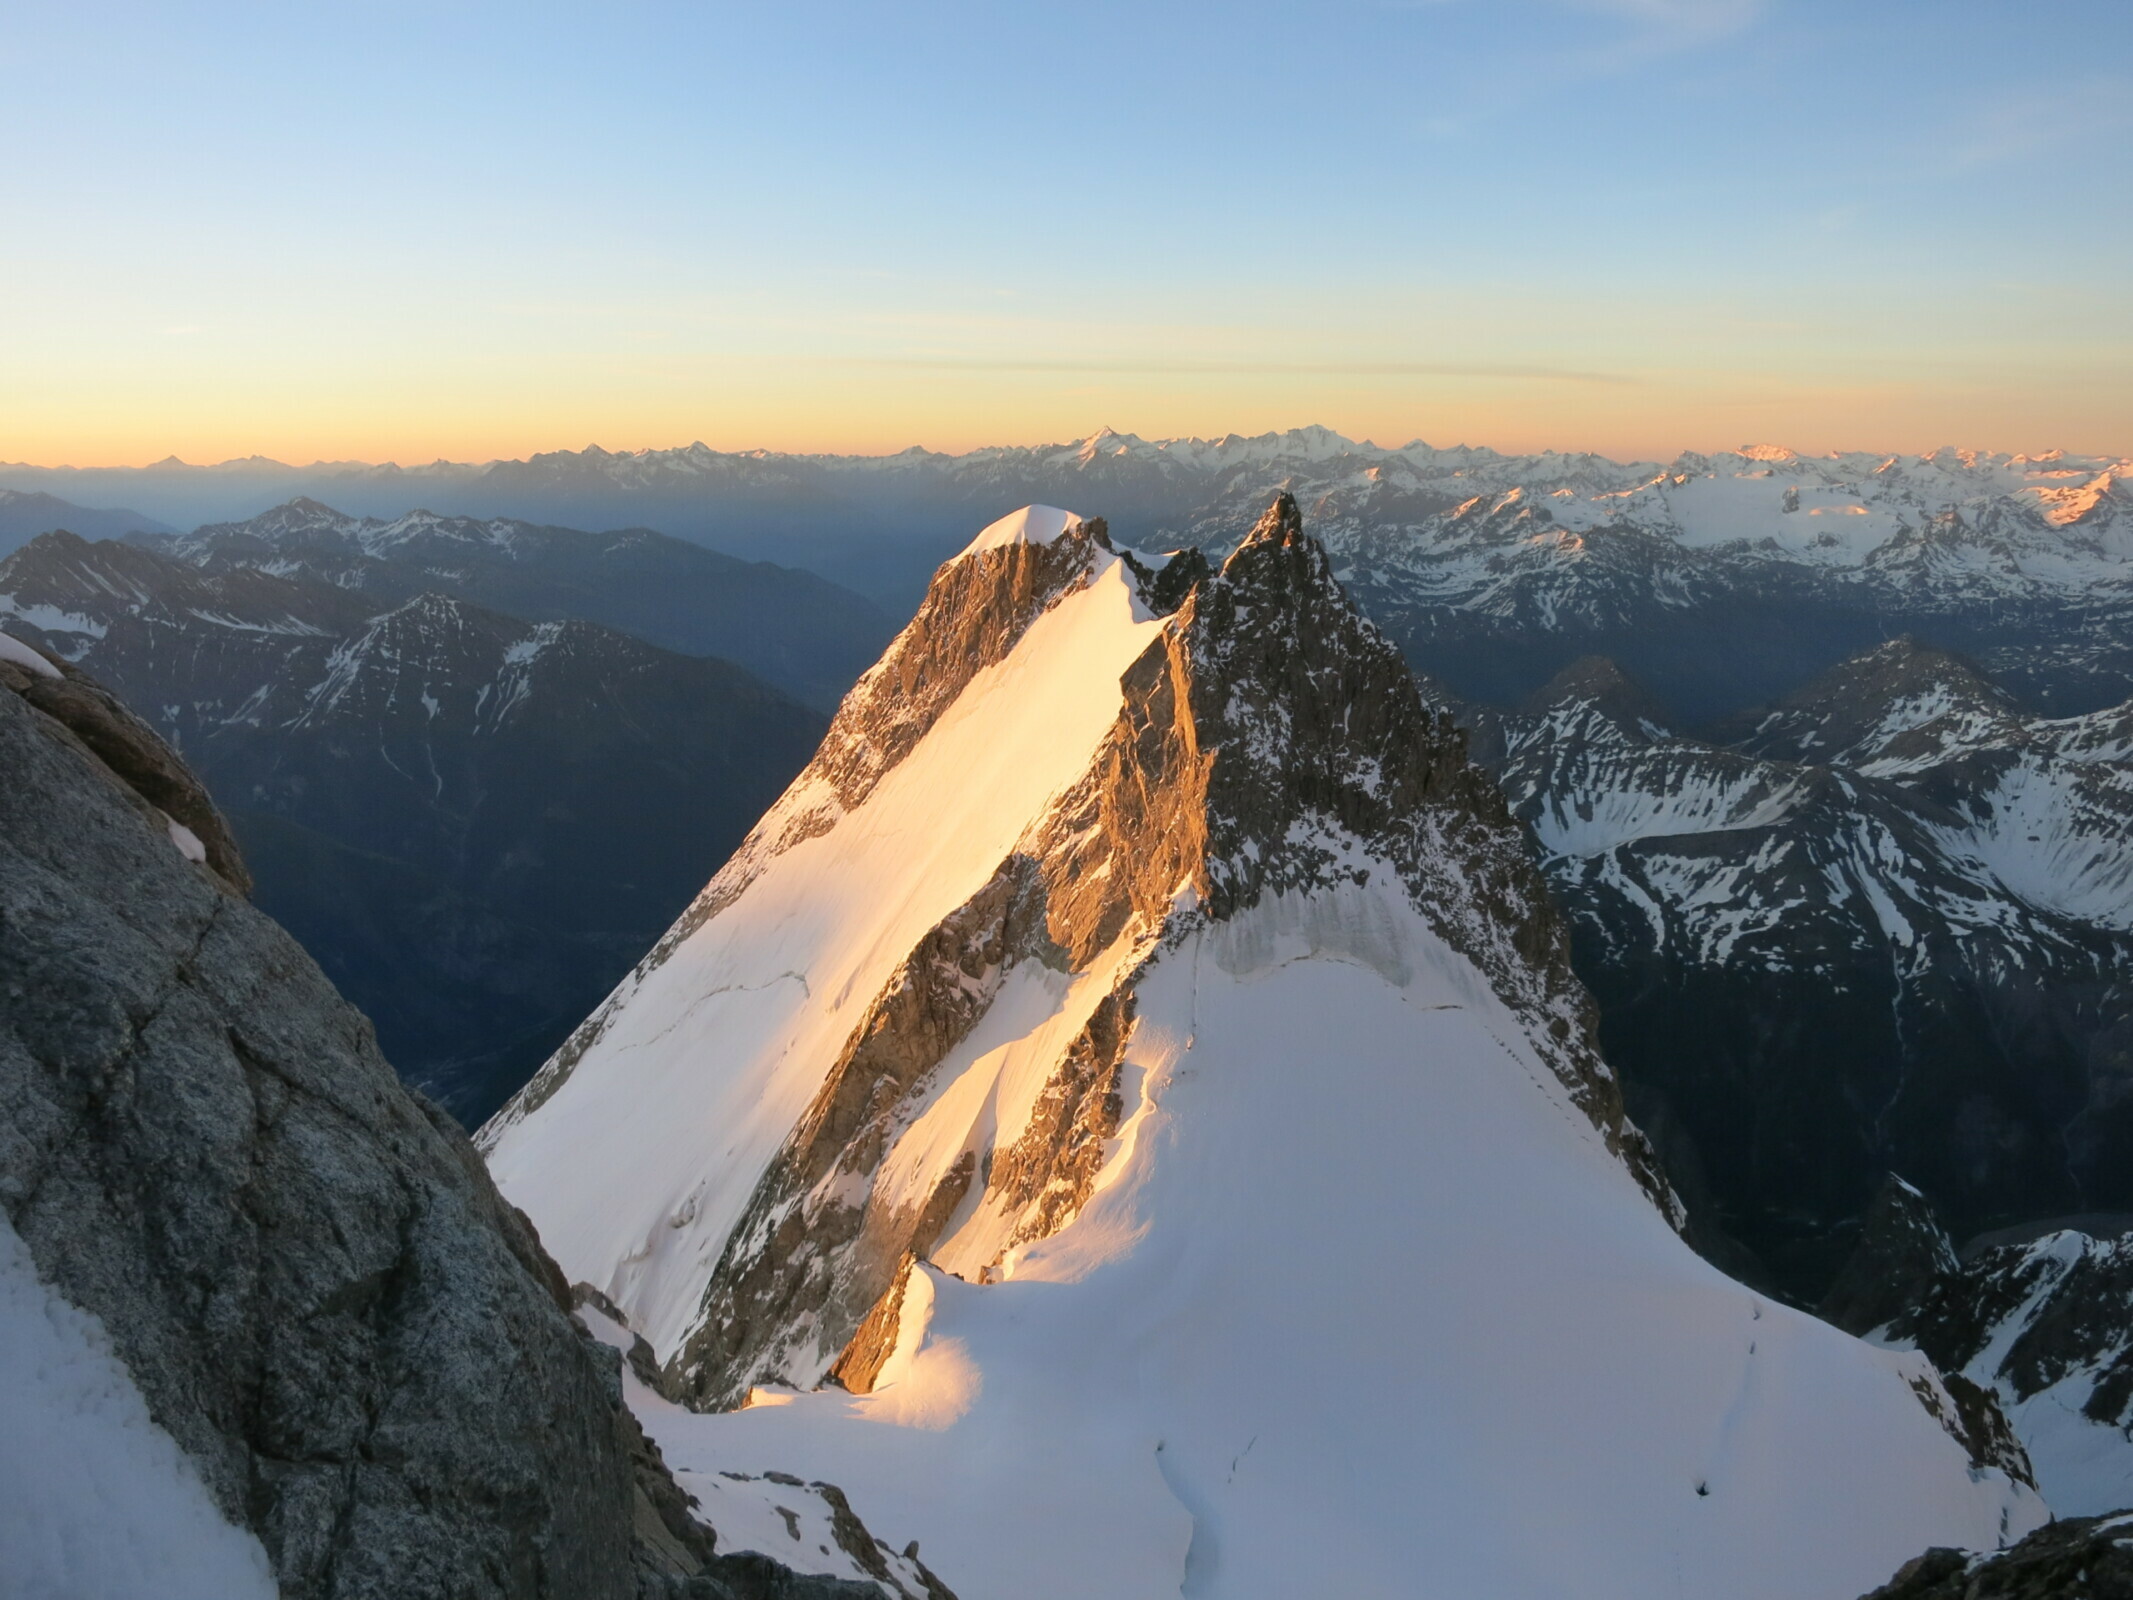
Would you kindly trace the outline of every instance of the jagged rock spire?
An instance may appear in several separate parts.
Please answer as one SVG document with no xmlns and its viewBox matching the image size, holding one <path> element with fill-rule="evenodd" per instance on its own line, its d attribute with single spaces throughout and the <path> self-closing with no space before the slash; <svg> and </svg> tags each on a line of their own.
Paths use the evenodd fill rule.
<svg viewBox="0 0 2133 1600">
<path fill-rule="evenodd" d="M 1305 538 L 1300 511 L 1292 494 L 1285 490 L 1278 492 L 1239 548 L 1265 543 L 1292 545 Z"/>
</svg>

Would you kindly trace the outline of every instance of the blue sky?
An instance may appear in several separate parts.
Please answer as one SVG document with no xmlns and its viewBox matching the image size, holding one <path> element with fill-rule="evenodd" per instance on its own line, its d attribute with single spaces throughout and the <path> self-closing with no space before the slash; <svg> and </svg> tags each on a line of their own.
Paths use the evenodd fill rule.
<svg viewBox="0 0 2133 1600">
<path fill-rule="evenodd" d="M 1153 435 L 1326 423 L 1360 435 L 1661 454 L 1769 437 L 1802 446 L 2133 449 L 2133 271 L 2124 188 L 2133 142 L 2132 6 L 1788 0 L 1361 0 L 1323 5 L 280 6 L 70 4 L 15 18 L 0 39 L 1 199 L 17 243 L 0 256 L 0 458 L 79 462 L 228 456 L 482 457 L 576 444 L 878 449 L 1069 437 L 1104 423 Z"/>
</svg>

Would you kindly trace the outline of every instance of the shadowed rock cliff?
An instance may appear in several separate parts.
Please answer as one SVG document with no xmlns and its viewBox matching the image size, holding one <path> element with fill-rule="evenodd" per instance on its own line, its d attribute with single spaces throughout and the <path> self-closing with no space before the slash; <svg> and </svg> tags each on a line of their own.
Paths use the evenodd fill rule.
<svg viewBox="0 0 2133 1600">
<path fill-rule="evenodd" d="M 618 1363 L 571 1319 L 566 1287 L 523 1217 L 503 1202 L 457 1126 L 395 1079 L 364 1020 L 281 929 L 238 896 L 245 873 L 205 793 L 157 737 L 93 682 L 18 659 L 0 666 L 0 876 L 0 1202 L 49 1286 L 101 1321 L 158 1423 L 179 1442 L 228 1520 L 257 1534 L 285 1596 L 349 1600 L 599 1600 L 652 1595 L 829 1597 L 874 1591 L 790 1573 L 758 1558 L 721 1558 L 622 1404 Z"/>
</svg>

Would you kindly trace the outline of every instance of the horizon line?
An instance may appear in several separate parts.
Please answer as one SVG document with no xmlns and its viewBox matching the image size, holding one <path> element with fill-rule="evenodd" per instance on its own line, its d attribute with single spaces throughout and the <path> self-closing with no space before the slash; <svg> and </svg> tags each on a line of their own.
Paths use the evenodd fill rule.
<svg viewBox="0 0 2133 1600">
<path fill-rule="evenodd" d="M 500 466 L 525 465 L 543 456 L 603 456 L 638 459 L 695 452 L 735 459 L 886 461 L 916 454 L 953 461 L 994 452 L 1042 452 L 1081 449 L 1105 437 L 1162 448 L 1184 445 L 1218 446 L 1231 441 L 1250 443 L 1321 433 L 1355 450 L 1394 455 L 1422 449 L 1436 454 L 1485 453 L 1504 459 L 1585 456 L 1620 466 L 1666 466 L 1687 456 L 1737 455 L 1752 459 L 1759 453 L 1777 451 L 1798 460 L 1836 460 L 1850 455 L 1929 460 L 1944 453 L 2034 461 L 2069 458 L 2115 461 L 2133 460 L 2133 454 L 2070 451 L 2060 447 L 2031 453 L 1949 443 L 1918 451 L 1859 448 L 1812 451 L 1756 440 L 1715 450 L 1679 449 L 1670 457 L 1612 457 L 1594 449 L 1554 448 L 1510 452 L 1485 444 L 1434 445 L 1419 437 L 1394 446 L 1352 438 L 1317 423 L 1254 434 L 1144 436 L 1100 426 L 1082 437 L 1029 444 L 993 443 L 962 450 L 936 450 L 919 443 L 876 452 L 779 450 L 766 447 L 717 448 L 696 439 L 688 443 L 609 450 L 594 441 L 582 446 L 529 451 L 523 455 L 457 460 L 441 455 L 405 466 L 396 459 L 318 458 L 306 463 L 255 453 L 208 461 L 187 461 L 172 453 L 148 462 L 90 464 L 0 461 L 0 472 L 25 471 L 59 473 L 123 472 L 142 473 L 159 469 L 209 472 L 254 466 L 262 470 L 357 473 L 389 470 L 410 473 L 446 468 L 480 473 Z"/>
</svg>

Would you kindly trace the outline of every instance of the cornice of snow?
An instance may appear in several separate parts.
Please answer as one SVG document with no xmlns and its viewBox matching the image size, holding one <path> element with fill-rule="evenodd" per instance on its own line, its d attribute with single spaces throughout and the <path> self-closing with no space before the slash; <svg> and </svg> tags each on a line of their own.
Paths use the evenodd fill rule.
<svg viewBox="0 0 2133 1600">
<path fill-rule="evenodd" d="M 1028 505 L 999 519 L 982 530 L 962 552 L 962 556 L 1015 544 L 1050 545 L 1084 520 L 1079 515 L 1056 507 L 1041 505 Z"/>
</svg>

